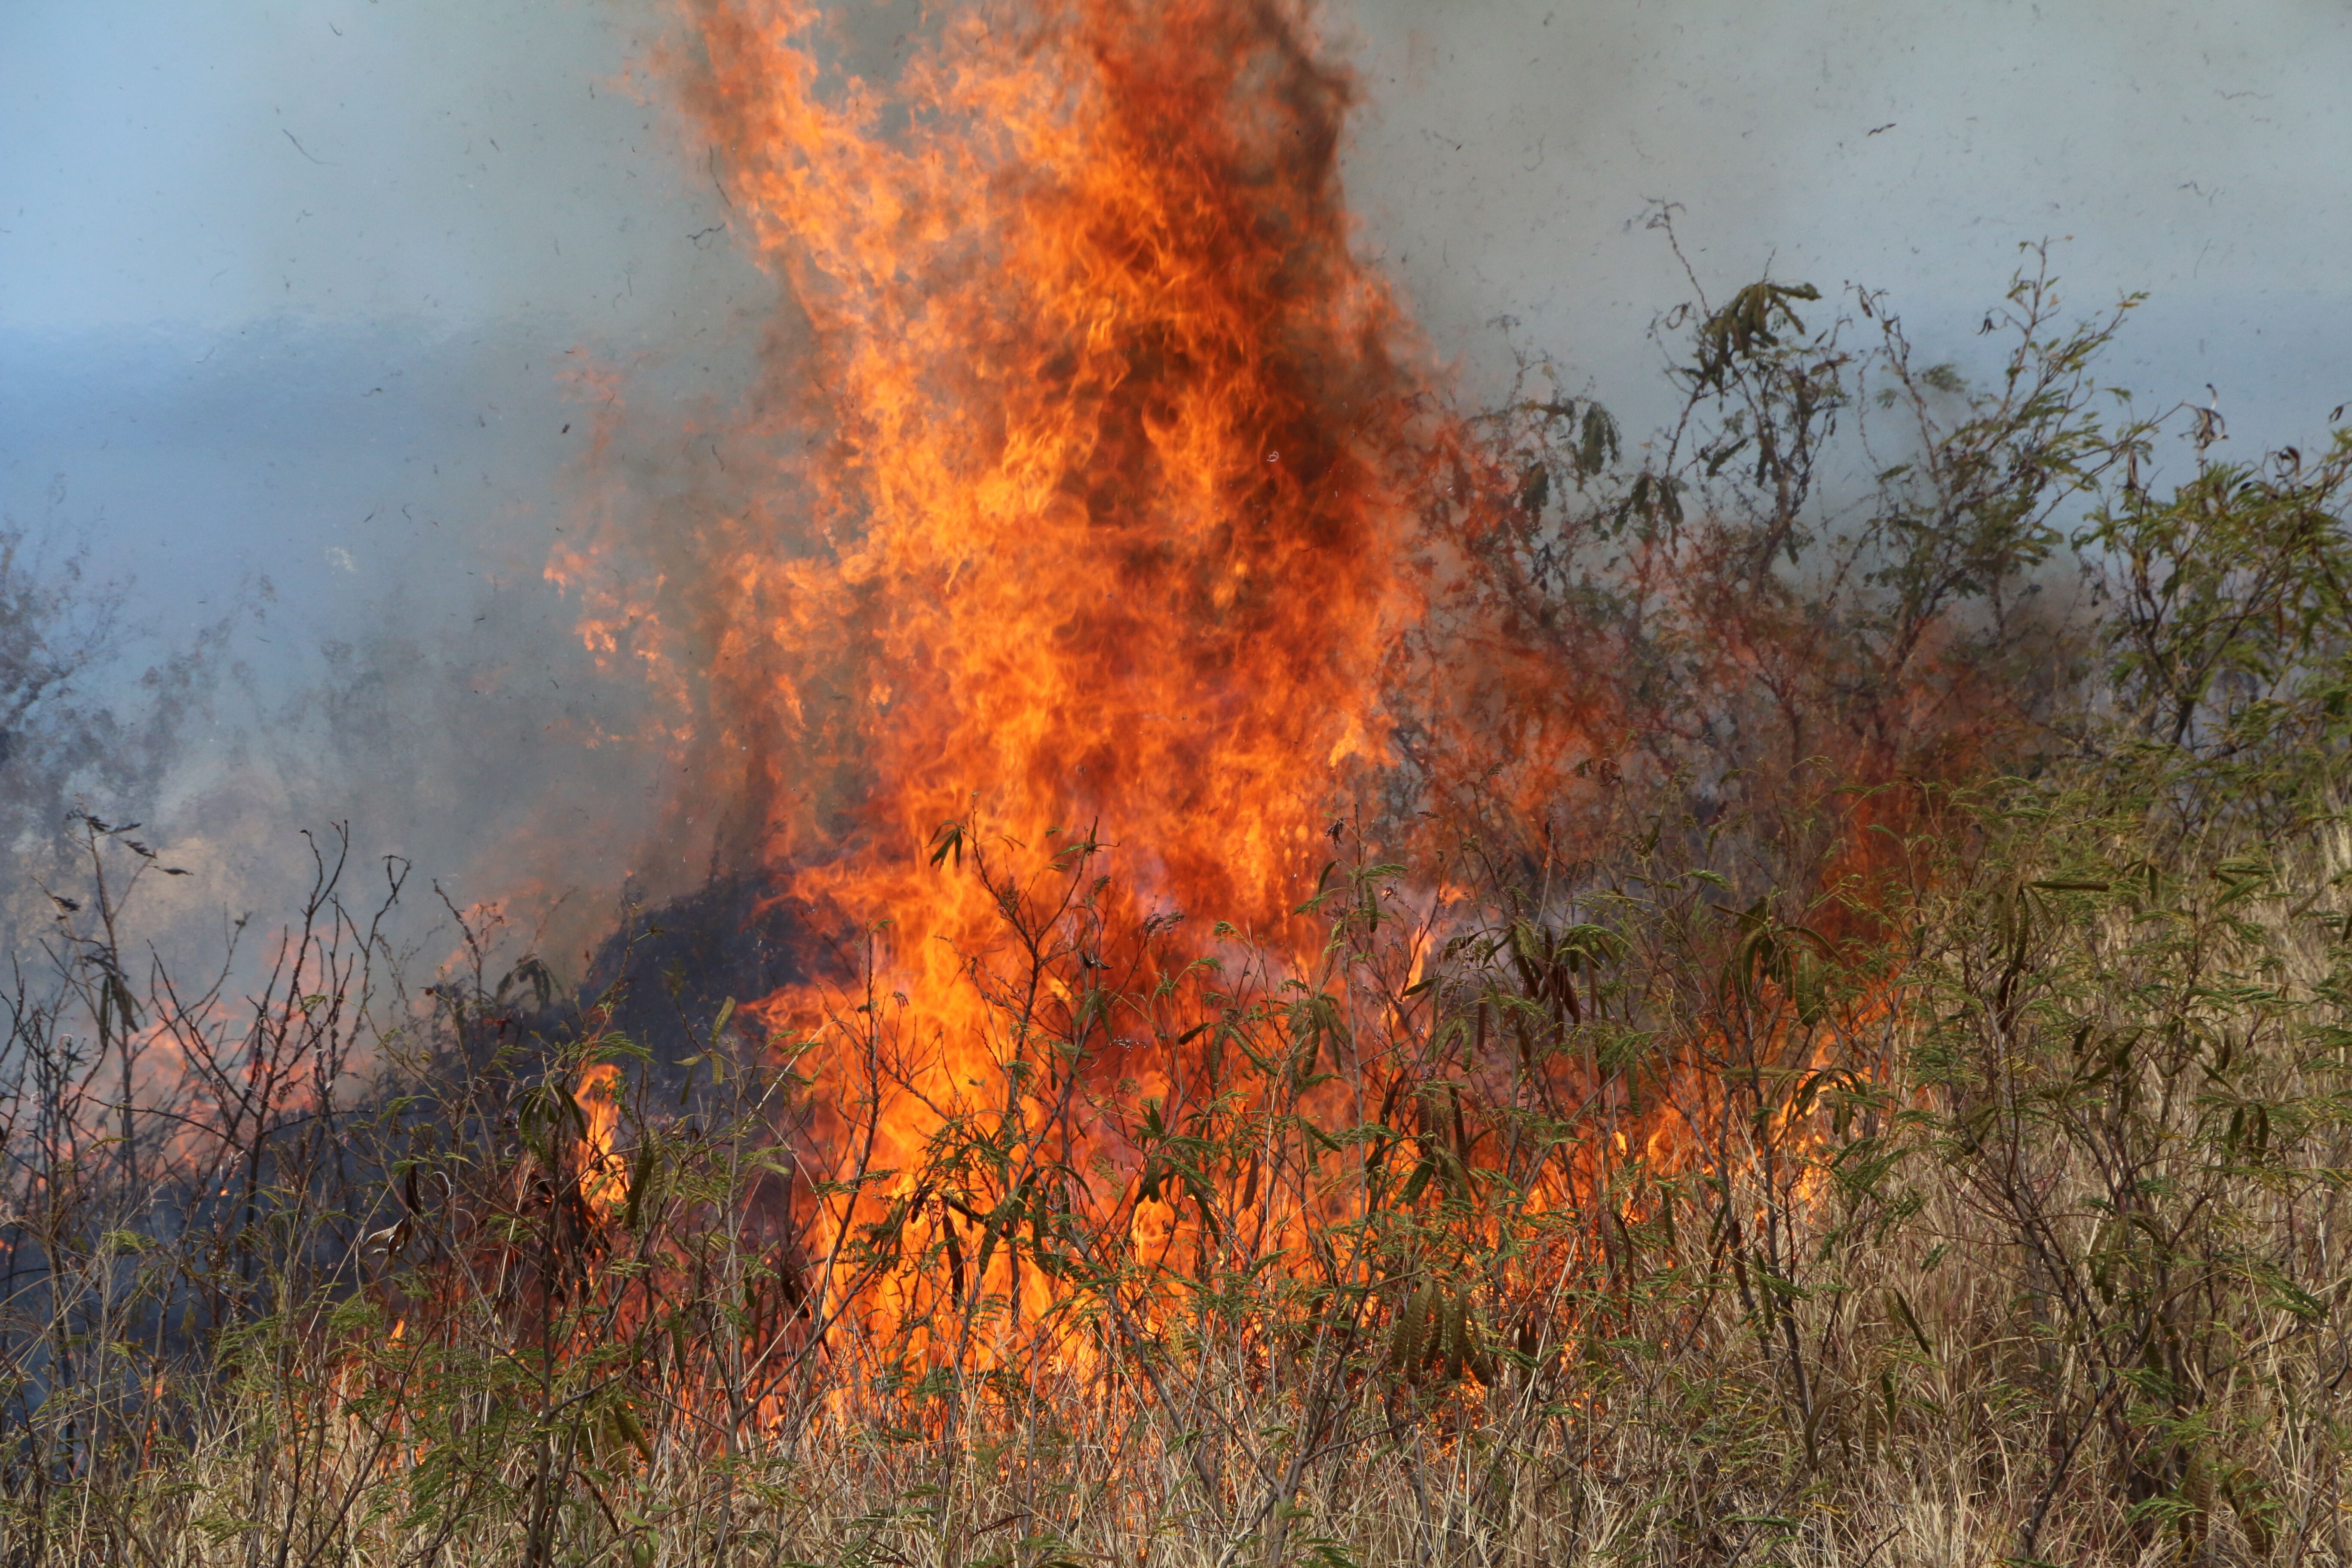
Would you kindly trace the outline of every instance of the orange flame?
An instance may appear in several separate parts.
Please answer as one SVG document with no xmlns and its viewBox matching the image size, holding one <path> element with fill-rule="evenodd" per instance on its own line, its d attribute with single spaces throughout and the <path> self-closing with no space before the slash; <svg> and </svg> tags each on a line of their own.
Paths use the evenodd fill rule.
<svg viewBox="0 0 2352 1568">
<path fill-rule="evenodd" d="M 607 1217 L 626 1203 L 628 1193 L 626 1162 L 614 1148 L 619 1113 L 616 1093 L 622 1076 L 619 1067 L 606 1062 L 588 1066 L 572 1096 L 582 1113 L 583 1131 L 578 1145 L 580 1197 L 593 1214 Z"/>
<path fill-rule="evenodd" d="M 1402 531 L 1383 468 L 1407 410 L 1385 347 L 1398 322 L 1385 289 L 1349 258 L 1334 157 L 1346 84 L 1307 58 L 1296 17 L 1204 0 L 1161 9 L 1091 0 L 994 26 L 966 16 L 908 68 L 896 97 L 852 79 L 828 102 L 805 35 L 815 14 L 793 4 L 724 5 L 705 22 L 713 70 L 703 104 L 736 163 L 761 251 L 784 271 L 817 330 L 835 446 L 803 475 L 826 549 L 798 562 L 772 539 L 733 565 L 775 590 L 784 610 L 741 635 L 821 658 L 847 628 L 866 656 L 850 723 L 875 781 L 872 843 L 827 879 L 846 902 L 879 908 L 873 861 L 906 862 L 925 836 L 973 803 L 1024 832 L 1104 816 L 1163 857 L 1169 894 L 1263 920 L 1302 853 L 1334 765 L 1380 749 L 1373 698 Z M 807 740 L 824 732 L 809 712 L 838 669 L 793 659 L 761 697 Z M 772 851 L 791 865 L 823 853 L 789 807 L 773 820 Z M 892 107 L 915 121 L 900 138 L 881 129 Z"/>
<path fill-rule="evenodd" d="M 769 672 L 739 693 L 745 733 L 781 724 L 793 760 L 772 770 L 763 854 L 799 898 L 847 920 L 893 919 L 886 961 L 915 1035 L 939 1043 L 904 1115 L 887 1119 L 882 1163 L 907 1167 L 951 1107 L 1002 1098 L 1003 1080 L 964 965 L 996 937 L 1003 911 L 973 879 L 933 874 L 922 851 L 945 823 L 979 817 L 1020 836 L 1115 834 L 1145 905 L 1224 919 L 1277 938 L 1313 872 L 1316 835 L 1356 766 L 1383 758 L 1379 671 L 1407 609 L 1402 456 L 1415 449 L 1416 385 L 1394 355 L 1406 329 L 1384 284 L 1352 257 L 1336 159 L 1349 82 L 1318 58 L 1307 15 L 1286 0 L 1056 0 L 952 16 L 887 85 L 828 68 L 814 7 L 789 0 L 715 0 L 700 12 L 709 65 L 698 102 L 761 256 L 784 275 L 814 330 L 823 445 L 792 472 L 816 548 L 743 520 L 731 524 L 721 656 Z M 812 1016 L 814 998 L 786 993 L 746 1010 L 775 1026 Z M 845 765 L 862 780 L 850 810 L 826 794 Z"/>
</svg>

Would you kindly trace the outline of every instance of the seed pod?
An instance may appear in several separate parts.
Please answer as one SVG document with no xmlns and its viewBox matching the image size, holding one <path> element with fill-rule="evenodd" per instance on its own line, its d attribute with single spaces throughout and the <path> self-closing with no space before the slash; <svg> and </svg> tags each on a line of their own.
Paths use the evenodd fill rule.
<svg viewBox="0 0 2352 1568">
<path fill-rule="evenodd" d="M 652 1457 L 650 1443 L 641 1425 L 625 1404 L 614 1406 L 612 1414 L 613 1424 L 618 1434 L 648 1462 Z"/>
<path fill-rule="evenodd" d="M 1465 1358 L 1471 1372 L 1482 1386 L 1492 1386 L 1497 1380 L 1497 1368 L 1494 1356 L 1485 1344 L 1475 1318 L 1468 1313 L 1465 1299 Z"/>
<path fill-rule="evenodd" d="M 1399 1319 L 1391 1358 L 1392 1368 L 1409 1378 L 1416 1372 L 1425 1349 L 1424 1335 L 1430 1310 L 1431 1291 L 1425 1288 L 1410 1292 Z"/>
</svg>

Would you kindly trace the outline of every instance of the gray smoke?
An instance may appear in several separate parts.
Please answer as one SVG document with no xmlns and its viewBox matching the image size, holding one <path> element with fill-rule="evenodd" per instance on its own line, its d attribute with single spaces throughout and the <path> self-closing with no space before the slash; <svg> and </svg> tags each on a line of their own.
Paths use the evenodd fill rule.
<svg viewBox="0 0 2352 1568">
<path fill-rule="evenodd" d="M 1669 201 L 1703 282 L 1725 293 L 1762 271 L 1833 289 L 1846 279 L 1887 290 L 1929 360 L 1975 361 L 1975 328 L 2007 280 L 2020 242 L 2053 238 L 2073 302 L 2086 313 L 2133 290 L 2152 294 L 2110 366 L 2112 375 L 2163 406 L 2217 384 L 2231 415 L 2232 455 L 2256 458 L 2264 444 L 2311 443 L 2329 409 L 2352 395 L 2344 248 L 2352 239 L 2351 100 L 2336 88 L 2352 69 L 2352 13 L 2324 0 L 2263 0 L 2225 7 L 2153 8 L 2119 0 L 1953 5 L 1779 0 L 1649 0 L 1606 5 L 1534 0 L 1432 7 L 1408 0 L 1360 0 L 1350 7 L 1370 100 L 1350 166 L 1368 244 L 1405 283 L 1440 351 L 1463 357 L 1474 393 L 1502 383 L 1510 337 L 1560 356 L 1644 428 L 1664 405 L 1643 331 L 1687 290 L 1672 256 L 1641 219 Z"/>
</svg>

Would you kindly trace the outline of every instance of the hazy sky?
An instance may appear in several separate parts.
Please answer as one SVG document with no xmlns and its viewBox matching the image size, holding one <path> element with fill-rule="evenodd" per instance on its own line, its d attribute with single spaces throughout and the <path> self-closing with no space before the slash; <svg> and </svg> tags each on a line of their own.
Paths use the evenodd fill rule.
<svg viewBox="0 0 2352 1568">
<path fill-rule="evenodd" d="M 693 184 L 660 105 L 638 101 L 628 75 L 638 40 L 623 11 L 567 3 L 111 4 L 96 0 L 16 0 L 0 16 L 0 506 L 21 521 L 64 521 L 104 555 L 166 562 L 178 582 L 216 586 L 243 570 L 272 572 L 282 589 L 333 595 L 386 570 L 442 530 L 478 541 L 514 512 L 541 510 L 569 413 L 563 376 L 581 358 L 690 360 L 740 296 L 765 287 L 709 227 L 716 192 Z"/>
<path fill-rule="evenodd" d="M 588 362 L 635 368 L 631 397 L 683 408 L 733 385 L 774 291 L 729 241 L 723 197 L 637 64 L 667 9 L 640 0 L 7 1 L 0 5 L 0 516 L 139 578 L 139 603 L 167 637 L 268 575 L 278 595 L 247 657 L 289 687 L 395 643 L 415 668 L 373 721 L 383 745 L 457 731 L 430 672 L 509 664 L 534 638 L 560 640 L 566 612 L 536 576 L 571 502 L 562 478 L 585 429 L 574 369 Z M 2242 0 L 2229 6 L 2126 3 L 1444 0 L 1353 0 L 1330 18 L 1366 83 L 1348 171 L 1367 250 L 1391 268 L 1473 394 L 1492 387 L 1512 331 L 1641 422 L 1659 407 L 1648 325 L 1685 287 L 1643 214 L 1668 200 L 1709 287 L 1730 289 L 1758 273 L 1890 289 L 1924 354 L 1967 360 L 2023 239 L 2064 238 L 2060 263 L 2085 310 L 2130 289 L 2155 295 L 2111 369 L 2165 402 L 2219 384 L 2238 454 L 2314 436 L 2326 409 L 2351 397 L 2352 10 L 2338 0 Z M 509 668 L 497 700 L 538 704 Z"/>
<path fill-rule="evenodd" d="M 201 576 L 243 566 L 356 574 L 415 532 L 420 504 L 466 531 L 545 500 L 566 350 L 661 362 L 690 386 L 697 343 L 724 346 L 770 295 L 720 232 L 721 200 L 635 68 L 661 7 L 582 0 L 325 0 L 291 4 L 14 0 L 0 16 L 0 506 L 21 522 L 66 521 L 104 550 L 202 553 Z M 1655 200 L 1680 203 L 1685 239 L 1715 287 L 1742 282 L 1769 259 L 1779 275 L 1889 289 L 1929 349 L 1959 353 L 2024 239 L 2072 237 L 2060 257 L 2084 307 L 2130 288 L 2154 293 L 2117 368 L 2153 395 L 2179 396 L 2217 381 L 2243 442 L 2297 436 L 2351 391 L 2346 257 L 2352 247 L 2352 10 L 2336 0 L 2249 0 L 2225 7 L 2082 0 L 2062 5 L 1727 0 L 1572 5 L 1546 0 L 1356 0 L 1331 14 L 1368 87 L 1349 169 L 1367 245 L 1406 286 L 1438 346 L 1484 384 L 1503 358 L 1499 318 L 1633 408 L 1653 390 L 1643 329 L 1683 289 L 1662 242 L 1637 221 Z"/>
<path fill-rule="evenodd" d="M 2096 0 L 2033 5 L 2010 0 L 1760 0 L 1580 5 L 1535 0 L 1366 0 L 1353 11 L 1366 37 L 1370 100 L 1353 168 L 1372 244 L 1387 247 L 1441 343 L 1480 360 L 1479 328 L 1496 315 L 1517 314 L 1528 339 L 1601 374 L 1604 394 L 1646 323 L 1682 287 L 1662 244 L 1637 221 L 1654 200 L 1681 204 L 1680 230 L 1712 288 L 1748 280 L 1769 258 L 1778 276 L 1885 289 L 1931 354 L 1962 356 L 2025 240 L 2063 239 L 2057 262 L 2084 309 L 2131 290 L 2152 295 L 2114 364 L 2118 377 L 2170 400 L 2217 382 L 2245 443 L 2305 437 L 2352 390 L 2352 10 L 2336 0 L 2248 0 L 2227 5 Z"/>
</svg>

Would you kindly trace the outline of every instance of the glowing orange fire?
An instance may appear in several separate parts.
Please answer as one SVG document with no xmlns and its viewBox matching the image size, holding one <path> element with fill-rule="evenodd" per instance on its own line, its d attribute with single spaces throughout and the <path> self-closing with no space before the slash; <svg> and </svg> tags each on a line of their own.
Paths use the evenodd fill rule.
<svg viewBox="0 0 2352 1568">
<path fill-rule="evenodd" d="M 1353 765 L 1381 758 L 1379 671 L 1405 602 L 1398 455 L 1412 448 L 1413 384 L 1391 356 L 1402 325 L 1384 284 L 1352 258 L 1336 160 L 1349 81 L 1318 58 L 1307 17 L 1288 3 L 1077 1 L 971 11 L 949 18 L 890 84 L 863 80 L 832 67 L 816 10 L 791 0 L 723 0 L 698 15 L 709 67 L 698 102 L 760 252 L 785 277 L 815 331 L 818 453 L 795 472 L 817 551 L 751 531 L 720 575 L 747 607 L 719 654 L 764 647 L 770 677 L 745 696 L 797 754 L 776 769 L 764 842 L 795 894 L 847 920 L 893 919 L 885 962 L 910 1032 L 939 1044 L 907 1114 L 886 1120 L 884 1163 L 905 1168 L 950 1108 L 1002 1098 L 1001 1068 L 962 967 L 998 936 L 1003 911 L 975 880 L 932 871 L 923 851 L 945 821 L 974 819 L 1035 845 L 1100 825 L 1148 907 L 1226 920 L 1276 938 L 1315 871 L 1314 843 Z M 847 758 L 865 783 L 856 809 L 821 824 L 824 782 Z M 808 1017 L 813 999 L 786 994 L 746 1009 L 778 1026 Z"/>
<path fill-rule="evenodd" d="M 586 1068 L 572 1095 L 583 1121 L 576 1152 L 580 1164 L 579 1189 L 583 1202 L 598 1216 L 607 1216 L 627 1201 L 628 1185 L 626 1162 L 614 1149 L 620 1110 L 616 1097 L 622 1076 L 620 1068 L 610 1063 L 595 1063 Z"/>
<path fill-rule="evenodd" d="M 704 101 L 766 255 L 788 276 L 823 344 L 814 372 L 836 442 L 805 476 L 825 550 L 810 562 L 753 556 L 740 572 L 776 582 L 786 614 L 741 633 L 822 655 L 854 626 L 868 655 L 854 724 L 876 784 L 873 842 L 828 879 L 845 903 L 880 909 L 912 889 L 873 879 L 879 861 L 905 865 L 940 821 L 981 808 L 1017 832 L 1102 819 L 1162 858 L 1168 895 L 1235 917 L 1271 918 L 1340 762 L 1378 750 L 1373 694 L 1402 531 L 1381 469 L 1407 411 L 1386 349 L 1397 321 L 1385 289 L 1349 258 L 1334 158 L 1345 83 L 1311 61 L 1296 16 L 1212 0 L 1160 7 L 1090 3 L 954 20 L 891 90 L 850 79 L 825 92 L 805 6 L 722 5 L 705 19 L 713 70 Z M 772 823 L 777 859 L 798 866 L 825 854 L 788 806 Z M 788 672 L 768 696 L 776 710 L 803 716 L 817 690 Z"/>
</svg>

